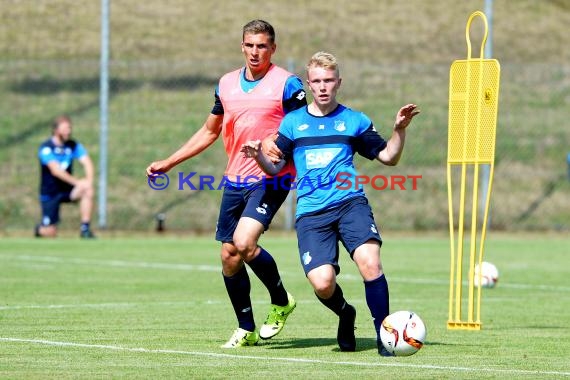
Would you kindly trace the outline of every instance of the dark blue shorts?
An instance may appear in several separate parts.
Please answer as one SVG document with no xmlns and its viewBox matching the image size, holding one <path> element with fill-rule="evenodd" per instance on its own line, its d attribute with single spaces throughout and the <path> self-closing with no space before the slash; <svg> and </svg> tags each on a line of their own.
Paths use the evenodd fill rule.
<svg viewBox="0 0 570 380">
<path fill-rule="evenodd" d="M 372 211 L 366 198 L 362 196 L 358 196 L 343 203 L 336 207 L 298 218 L 295 225 L 297 233 L 299 252 L 302 266 L 306 274 L 313 269 L 326 264 L 333 265 L 337 274 L 341 271 L 338 263 L 339 255 L 339 247 L 338 242 L 340 241 L 349 253 L 351 258 L 356 248 L 372 239 L 382 244 L 381 236 L 375 223 Z"/>
<path fill-rule="evenodd" d="M 70 198 L 70 192 L 65 192 L 49 196 L 41 195 L 40 200 L 42 211 L 42 216 L 41 225 L 45 226 L 54 225 L 58 224 L 60 220 L 59 212 L 61 203 L 68 203 L 73 201 Z"/>
<path fill-rule="evenodd" d="M 290 178 L 282 177 L 273 182 L 270 178 L 268 183 L 260 182 L 243 187 L 236 187 L 228 184 L 224 188 L 216 230 L 216 240 L 223 242 L 233 242 L 233 235 L 236 228 L 241 217 L 249 217 L 258 221 L 263 225 L 265 230 L 267 230 L 273 218 L 289 193 L 290 185 Z"/>
</svg>

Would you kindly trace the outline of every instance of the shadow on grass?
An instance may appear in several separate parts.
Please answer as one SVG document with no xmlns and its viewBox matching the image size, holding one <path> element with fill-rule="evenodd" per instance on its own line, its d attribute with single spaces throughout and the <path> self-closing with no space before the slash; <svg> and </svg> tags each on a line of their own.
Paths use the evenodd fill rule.
<svg viewBox="0 0 570 380">
<path fill-rule="evenodd" d="M 27 78 L 11 83 L 8 87 L 10 91 L 20 94 L 39 96 L 50 96 L 61 92 L 80 93 L 88 93 L 92 92 L 96 99 L 74 109 L 63 111 L 69 115 L 75 117 L 99 106 L 99 98 L 97 94 L 100 88 L 99 77 L 73 78 L 62 79 L 49 77 L 41 78 Z M 190 75 L 160 79 L 143 80 L 135 79 L 111 79 L 109 85 L 110 99 L 122 93 L 137 90 L 147 82 L 154 88 L 166 91 L 191 90 L 206 85 L 212 87 L 212 92 L 217 82 L 215 78 L 195 75 Z M 48 115 L 49 119 L 45 119 L 20 128 L 13 134 L 0 141 L 0 148 L 5 148 L 20 143 L 37 134 L 48 132 L 53 117 L 58 115 Z"/>
<path fill-rule="evenodd" d="M 92 92 L 97 93 L 100 88 L 100 79 L 97 75 L 96 77 L 74 78 L 55 78 L 51 77 L 33 78 L 27 78 L 13 82 L 8 86 L 9 90 L 15 93 L 44 96 L 61 92 L 84 93 Z M 124 92 L 136 90 L 148 83 L 154 88 L 165 91 L 193 90 L 202 86 L 210 86 L 213 88 L 218 82 L 217 78 L 209 77 L 198 75 L 187 75 L 175 77 L 150 79 L 132 79 L 112 78 L 109 82 L 109 89 L 112 96 Z"/>
<path fill-rule="evenodd" d="M 262 341 L 263 346 L 265 346 L 270 349 L 285 349 L 298 348 L 321 347 L 331 346 L 331 351 L 336 352 L 340 352 L 336 338 L 304 338 L 302 339 L 272 340 L 266 341 Z M 356 352 L 360 351 L 377 350 L 376 341 L 375 339 L 367 338 L 357 338 Z"/>
<path fill-rule="evenodd" d="M 53 119 L 56 115 L 50 115 L 48 119 L 41 120 L 20 129 L 15 134 L 11 135 L 0 141 L 0 148 L 7 148 L 22 142 L 34 135 L 41 133 L 48 136 L 51 130 L 50 125 Z M 99 106 L 99 102 L 98 100 L 92 101 L 67 112 L 65 113 L 73 118 L 74 117 L 82 114 L 94 108 Z"/>
<path fill-rule="evenodd" d="M 340 352 L 336 338 L 305 338 L 301 339 L 295 339 L 273 340 L 261 341 L 261 344 L 269 349 L 277 349 L 275 350 L 297 348 L 322 347 L 331 346 L 331 351 L 336 352 Z M 376 340 L 372 338 L 356 338 L 356 352 L 365 351 L 377 350 Z M 457 344 L 433 341 L 424 342 L 424 346 L 454 346 Z"/>
<path fill-rule="evenodd" d="M 182 76 L 160 79 L 156 79 L 151 81 L 152 86 L 158 89 L 167 91 L 180 90 L 190 90 L 204 86 L 211 86 L 213 91 L 218 82 L 217 78 L 201 76 L 202 75 L 188 75 Z"/>
<path fill-rule="evenodd" d="M 12 83 L 8 88 L 13 92 L 22 94 L 39 95 L 52 95 L 59 92 L 68 92 L 79 93 L 98 92 L 100 87 L 100 81 L 99 77 L 63 79 L 47 77 L 41 78 L 28 78 Z M 111 92 L 116 92 L 131 91 L 141 86 L 141 82 L 137 80 L 111 79 L 109 82 L 109 88 Z"/>
</svg>

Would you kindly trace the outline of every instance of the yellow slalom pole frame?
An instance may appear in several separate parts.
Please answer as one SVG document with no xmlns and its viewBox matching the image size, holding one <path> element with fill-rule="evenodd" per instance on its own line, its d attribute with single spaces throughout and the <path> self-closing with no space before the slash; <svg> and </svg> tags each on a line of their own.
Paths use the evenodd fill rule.
<svg viewBox="0 0 570 380">
<path fill-rule="evenodd" d="M 466 24 L 467 60 L 454 61 L 450 71 L 450 88 L 449 129 L 447 170 L 450 238 L 450 271 L 448 329 L 458 329 L 479 330 L 481 326 L 481 287 L 475 292 L 474 270 L 476 262 L 481 265 L 483 257 L 492 181 L 494 170 L 494 159 L 500 66 L 496 60 L 484 59 L 484 48 L 488 33 L 488 26 L 485 14 L 479 11 L 472 13 Z M 477 246 L 479 171 L 479 164 L 489 164 L 491 168 L 482 226 L 479 241 L 479 251 L 477 255 Z M 468 233 L 469 239 L 468 277 L 466 284 L 463 280 L 464 264 L 464 253 L 467 177 L 467 169 L 473 167 L 473 176 L 470 229 Z M 484 34 L 481 45 L 479 58 L 473 59 L 469 33 L 474 17 L 481 17 L 484 24 Z M 461 165 L 457 236 L 455 231 L 452 169 L 453 165 Z M 463 315 L 463 304 L 467 303 L 467 316 Z M 467 297 L 464 301 L 463 290 L 467 286 Z"/>
</svg>

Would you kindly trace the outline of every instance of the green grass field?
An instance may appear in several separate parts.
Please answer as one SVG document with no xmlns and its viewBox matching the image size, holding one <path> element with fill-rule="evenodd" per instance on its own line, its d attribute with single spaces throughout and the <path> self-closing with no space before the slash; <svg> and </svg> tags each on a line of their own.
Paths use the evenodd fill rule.
<svg viewBox="0 0 570 380">
<path fill-rule="evenodd" d="M 363 285 L 352 262 L 344 252 L 341 258 L 342 271 L 339 277 L 347 299 L 357 307 L 357 353 L 339 353 L 336 343 L 336 317 L 316 300 L 298 262 L 295 237 L 270 233 L 261 240 L 278 261 L 285 285 L 299 304 L 281 335 L 256 347 L 233 350 L 219 349 L 236 325 L 221 278 L 217 243 L 208 237 L 103 237 L 95 241 L 81 241 L 67 236 L 53 241 L 16 238 L 3 239 L 0 250 L 0 378 L 22 379 L 71 378 L 280 378 L 317 379 L 348 378 L 443 379 L 570 378 L 570 330 L 569 325 L 570 288 L 567 278 L 568 240 L 558 235 L 539 236 L 490 234 L 487 239 L 485 259 L 496 264 L 500 272 L 500 281 L 496 288 L 483 290 L 482 331 L 450 331 L 446 329 L 449 270 L 449 239 L 443 234 L 384 235 L 383 261 L 390 286 L 392 310 L 413 310 L 421 316 L 428 329 L 426 344 L 417 354 L 406 358 L 380 358 L 376 352 L 372 323 L 364 300 Z M 257 278 L 252 275 L 252 297 L 257 324 L 262 323 L 268 309 L 268 296 Z"/>
</svg>

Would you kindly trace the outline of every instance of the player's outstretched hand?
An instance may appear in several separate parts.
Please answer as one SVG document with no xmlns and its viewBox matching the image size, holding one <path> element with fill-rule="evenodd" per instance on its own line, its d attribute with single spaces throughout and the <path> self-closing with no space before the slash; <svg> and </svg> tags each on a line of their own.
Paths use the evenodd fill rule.
<svg viewBox="0 0 570 380">
<path fill-rule="evenodd" d="M 394 129 L 405 129 L 410 123 L 414 117 L 420 113 L 420 111 L 415 104 L 407 104 L 400 109 L 397 114 Z"/>
<path fill-rule="evenodd" d="M 250 140 L 243 144 L 240 150 L 244 155 L 245 157 L 252 158 L 256 158 L 260 152 L 261 150 L 261 141 L 259 140 Z"/>
<path fill-rule="evenodd" d="M 156 161 L 151 163 L 146 169 L 146 173 L 147 177 L 152 177 L 158 174 L 164 174 L 168 172 L 171 168 L 167 160 L 159 160 L 161 161 Z"/>
</svg>

